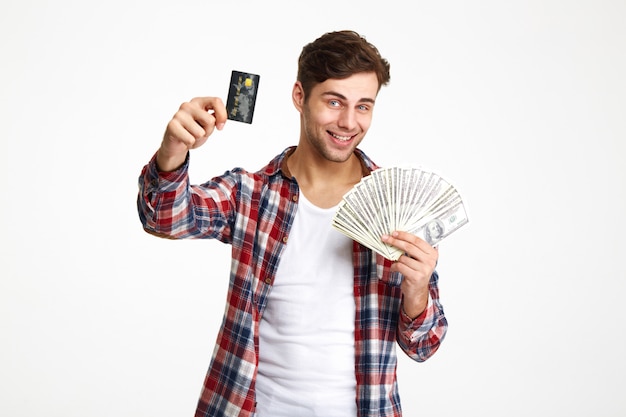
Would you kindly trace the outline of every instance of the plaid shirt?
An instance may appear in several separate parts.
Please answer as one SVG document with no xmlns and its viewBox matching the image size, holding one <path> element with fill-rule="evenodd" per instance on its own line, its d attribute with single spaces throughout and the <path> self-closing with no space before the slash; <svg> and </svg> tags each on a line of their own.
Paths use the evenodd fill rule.
<svg viewBox="0 0 626 417">
<path fill-rule="evenodd" d="M 232 259 L 226 310 L 196 411 L 196 417 L 255 416 L 255 381 L 258 359 L 258 336 L 259 324 L 296 211 L 299 194 L 298 184 L 288 171 L 285 160 L 294 147 L 285 150 L 260 171 L 253 173 L 237 168 L 200 185 L 191 185 L 188 176 L 188 159 L 182 167 L 173 172 L 158 172 L 154 156 L 143 169 L 139 179 L 138 212 L 145 231 L 156 235 L 173 239 L 192 238 L 213 238 L 232 245 Z M 421 363 L 436 352 L 447 331 L 447 323 L 439 298 L 436 272 L 431 276 L 429 305 L 424 313 L 412 320 L 402 312 L 401 274 L 390 272 L 391 262 L 354 241 L 353 247 L 354 289 L 356 308 L 355 333 L 355 370 L 357 386 L 356 398 L 359 417 L 400 417 L 401 411 L 396 375 L 396 342 L 407 355 Z M 361 151 L 357 150 L 365 176 L 378 167 Z"/>
</svg>

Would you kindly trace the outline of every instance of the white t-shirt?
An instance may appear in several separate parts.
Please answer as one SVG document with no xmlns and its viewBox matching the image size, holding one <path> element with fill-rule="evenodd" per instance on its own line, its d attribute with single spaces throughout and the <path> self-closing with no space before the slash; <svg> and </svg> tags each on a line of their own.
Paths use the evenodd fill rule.
<svg viewBox="0 0 626 417">
<path fill-rule="evenodd" d="M 257 413 L 258 417 L 339 417 L 356 416 L 356 395 L 354 329 L 355 315 L 352 240 L 331 227 L 331 220 L 337 208 L 323 209 L 315 206 L 300 193 L 300 200 L 287 245 L 280 261 L 274 283 L 260 325 L 258 374 L 256 383 Z"/>
</svg>

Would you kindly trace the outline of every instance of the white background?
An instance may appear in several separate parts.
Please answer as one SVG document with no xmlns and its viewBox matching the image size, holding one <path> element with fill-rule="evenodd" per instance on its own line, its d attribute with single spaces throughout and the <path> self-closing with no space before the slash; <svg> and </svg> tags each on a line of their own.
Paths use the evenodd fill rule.
<svg viewBox="0 0 626 417">
<path fill-rule="evenodd" d="M 138 173 L 157 148 L 167 122 L 182 102 L 198 95 L 226 96 L 231 69 L 261 74 L 254 124 L 230 123 L 192 156 L 191 180 L 198 183 L 237 165 L 256 170 L 298 137 L 298 115 L 289 99 L 301 46 L 329 30 L 354 29 L 369 38 L 391 62 L 392 82 L 379 94 L 373 125 L 362 147 L 378 164 L 414 163 L 438 170 L 459 188 L 470 212 L 470 224 L 440 246 L 441 295 L 451 327 L 440 351 L 423 365 L 402 357 L 398 367 L 405 416 L 626 416 L 625 268 L 626 196 L 626 3 L 620 0 L 444 1 L 347 1 L 283 2 L 4 0 L 0 6 L 0 140 L 1 146 L 0 415 L 64 417 L 192 416 L 223 312 L 229 264 L 229 247 L 213 241 L 167 241 L 143 233 L 135 207 Z"/>
</svg>

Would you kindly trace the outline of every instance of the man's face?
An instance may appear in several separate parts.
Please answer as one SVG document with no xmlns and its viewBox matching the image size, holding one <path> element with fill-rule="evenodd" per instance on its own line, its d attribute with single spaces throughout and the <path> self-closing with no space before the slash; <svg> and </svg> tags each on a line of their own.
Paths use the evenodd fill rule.
<svg viewBox="0 0 626 417">
<path fill-rule="evenodd" d="M 330 79 L 313 87 L 307 101 L 301 105 L 304 140 L 309 148 L 324 159 L 335 162 L 344 162 L 348 160 L 364 137 L 371 124 L 374 105 L 378 90 L 378 81 L 374 72 L 355 74 L 345 79 Z"/>
</svg>

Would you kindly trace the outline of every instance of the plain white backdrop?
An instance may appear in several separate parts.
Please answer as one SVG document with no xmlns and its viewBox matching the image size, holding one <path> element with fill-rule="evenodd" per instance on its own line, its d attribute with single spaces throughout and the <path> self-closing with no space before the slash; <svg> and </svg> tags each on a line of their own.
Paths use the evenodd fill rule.
<svg viewBox="0 0 626 417">
<path fill-rule="evenodd" d="M 5 0 L 0 6 L 0 140 L 1 145 L 0 416 L 99 417 L 192 417 L 224 309 L 230 248 L 215 241 L 167 241 L 143 233 L 136 211 L 137 176 L 159 145 L 165 125 L 182 102 L 199 95 L 226 96 L 231 69 L 261 74 L 259 93 L 253 125 L 231 122 L 191 156 L 191 180 L 198 183 L 237 165 L 256 170 L 285 147 L 297 143 L 298 115 L 289 99 L 301 46 L 329 30 L 354 29 L 369 38 L 391 62 L 392 80 L 379 94 L 373 125 L 361 148 L 382 166 L 412 162 L 434 169 L 452 180 L 465 199 L 471 222 L 440 246 L 441 297 L 450 323 L 448 337 L 435 357 L 420 365 L 400 355 L 400 390 L 406 416 L 626 416 L 626 336 L 626 263 L 626 165 L 626 3 L 620 0 L 439 1 L 387 2 L 359 1 L 265 2 Z"/>
</svg>

